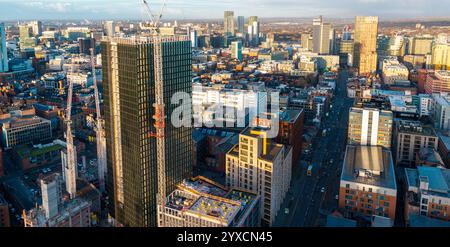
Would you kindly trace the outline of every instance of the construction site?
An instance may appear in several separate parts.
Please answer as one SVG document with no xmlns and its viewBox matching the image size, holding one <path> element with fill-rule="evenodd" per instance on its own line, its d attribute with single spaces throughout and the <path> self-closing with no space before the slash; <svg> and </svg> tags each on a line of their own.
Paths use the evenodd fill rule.
<svg viewBox="0 0 450 247">
<path fill-rule="evenodd" d="M 260 216 L 260 196 L 254 193 L 243 190 L 233 189 L 227 189 L 223 186 L 204 177 L 199 176 L 194 178 L 185 180 L 176 187 L 179 187 L 167 197 L 164 209 L 159 211 L 160 217 L 165 219 L 164 226 L 169 227 L 252 227 L 259 226 Z"/>
</svg>

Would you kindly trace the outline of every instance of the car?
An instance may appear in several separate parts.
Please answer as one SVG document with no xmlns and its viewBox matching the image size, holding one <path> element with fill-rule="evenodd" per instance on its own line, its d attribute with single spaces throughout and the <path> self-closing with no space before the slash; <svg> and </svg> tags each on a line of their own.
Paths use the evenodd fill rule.
<svg viewBox="0 0 450 247">
<path fill-rule="evenodd" d="M 322 187 L 320 191 L 322 192 L 320 193 L 324 193 L 325 191 L 325 187 Z"/>
<path fill-rule="evenodd" d="M 339 200 L 339 195 L 336 195 L 335 198 L 337 200 Z"/>
</svg>

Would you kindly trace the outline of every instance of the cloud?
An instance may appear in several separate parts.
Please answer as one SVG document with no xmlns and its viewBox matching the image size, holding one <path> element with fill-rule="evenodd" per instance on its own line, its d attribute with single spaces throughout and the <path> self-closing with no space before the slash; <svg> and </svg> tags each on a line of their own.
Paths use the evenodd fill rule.
<svg viewBox="0 0 450 247">
<path fill-rule="evenodd" d="M 53 3 L 46 5 L 51 9 L 57 12 L 63 13 L 66 12 L 68 7 L 71 6 L 71 3 Z"/>
<path fill-rule="evenodd" d="M 403 18 L 408 17 L 450 17 L 450 0 L 168 0 L 166 10 L 164 14 L 164 19 L 214 18 L 218 19 L 223 18 L 223 10 L 234 10 L 236 15 L 242 15 L 246 16 L 255 15 L 262 17 L 310 17 L 322 15 L 326 18 L 351 18 L 357 15 L 377 15 L 383 17 Z M 111 18 L 120 19 L 135 19 L 141 16 L 142 5 L 140 5 L 138 0 L 0 0 L 0 19 L 11 19 L 16 20 L 25 18 L 30 19 L 34 18 L 53 19 L 107 19 Z M 162 0 L 149 0 L 152 10 L 158 13 Z"/>
</svg>

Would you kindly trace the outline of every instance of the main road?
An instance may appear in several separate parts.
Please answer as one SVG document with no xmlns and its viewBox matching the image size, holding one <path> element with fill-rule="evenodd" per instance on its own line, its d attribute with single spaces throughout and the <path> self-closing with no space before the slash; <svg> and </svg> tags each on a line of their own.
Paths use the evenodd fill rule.
<svg viewBox="0 0 450 247">
<path fill-rule="evenodd" d="M 300 227 L 317 226 L 320 214 L 324 215 L 331 212 L 338 207 L 336 197 L 338 193 L 339 183 L 339 179 L 346 143 L 349 110 L 353 103 L 352 99 L 347 98 L 346 93 L 346 86 L 349 73 L 345 70 L 341 70 L 338 75 L 336 90 L 332 105 L 327 117 L 324 118 L 321 130 L 327 130 L 326 136 L 321 136 L 322 131 L 319 132 L 319 136 L 313 141 L 312 152 L 312 159 L 313 169 L 312 176 L 306 176 L 306 166 L 303 161 L 299 161 L 303 164 L 296 164 L 298 168 L 292 176 L 291 187 L 282 205 L 273 226 L 285 226 Z M 285 212 L 286 207 L 289 211 Z"/>
</svg>

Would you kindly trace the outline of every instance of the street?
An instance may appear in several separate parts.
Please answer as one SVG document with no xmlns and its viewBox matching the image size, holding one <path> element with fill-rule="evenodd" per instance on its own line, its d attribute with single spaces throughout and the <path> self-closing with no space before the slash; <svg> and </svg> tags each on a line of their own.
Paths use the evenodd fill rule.
<svg viewBox="0 0 450 247">
<path fill-rule="evenodd" d="M 346 86 L 348 75 L 348 71 L 344 70 L 339 72 L 335 95 L 328 117 L 324 117 L 321 130 L 319 132 L 318 140 L 313 140 L 312 153 L 312 161 L 313 169 L 312 176 L 307 176 L 306 172 L 307 166 L 303 165 L 298 165 L 299 169 L 292 176 L 291 187 L 282 205 L 275 221 L 274 226 L 306 227 L 316 226 L 321 214 L 324 215 L 331 212 L 337 208 L 338 201 L 335 199 L 339 189 L 339 180 L 346 142 L 349 109 L 353 103 L 352 99 L 347 98 L 346 93 Z M 321 136 L 322 130 L 327 130 L 326 136 Z M 285 214 L 285 208 L 289 208 L 289 213 Z"/>
</svg>

